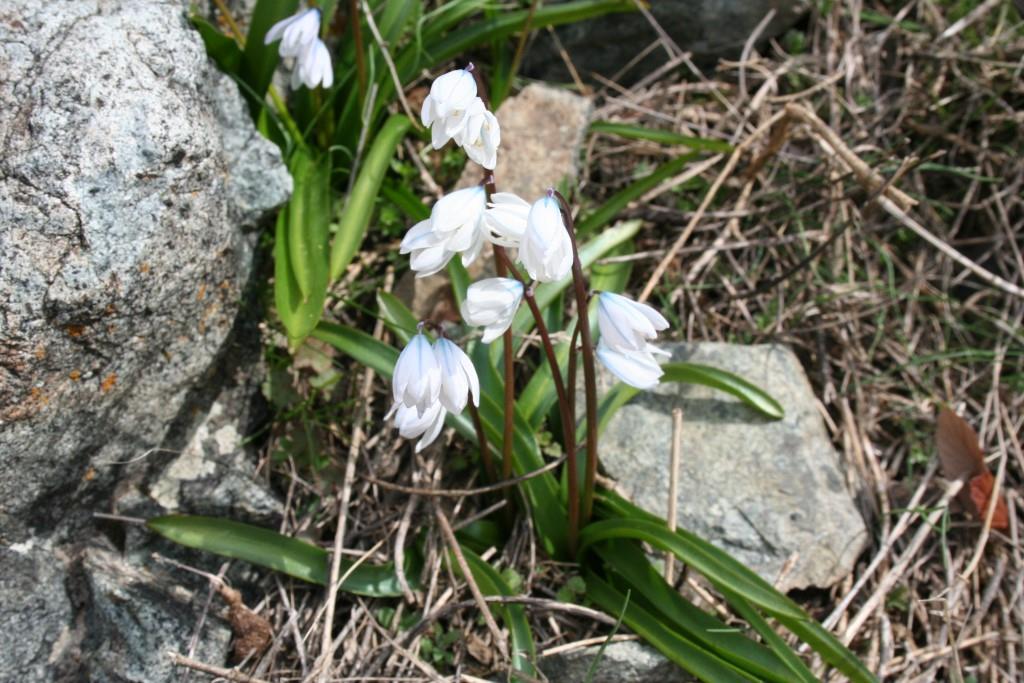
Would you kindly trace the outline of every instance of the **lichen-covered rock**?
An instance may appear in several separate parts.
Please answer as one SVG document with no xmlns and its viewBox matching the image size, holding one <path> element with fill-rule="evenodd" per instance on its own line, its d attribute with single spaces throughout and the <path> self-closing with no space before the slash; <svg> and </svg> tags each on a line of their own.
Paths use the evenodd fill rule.
<svg viewBox="0 0 1024 683">
<path fill-rule="evenodd" d="M 164 653 L 195 625 L 194 605 L 176 606 L 167 584 L 132 563 L 101 543 L 91 513 L 111 509 L 116 489 L 135 473 L 163 466 L 171 457 L 159 448 L 181 450 L 217 392 L 226 362 L 237 354 L 240 305 L 252 275 L 254 234 L 245 231 L 288 196 L 292 184 L 276 147 L 257 134 L 235 82 L 217 71 L 188 21 L 186 0 L 67 0 L 56 3 L 10 0 L 0 4 L 0 296 L 0 631 L 8 635 L 0 652 L 0 680 L 37 681 L 62 680 L 175 681 Z M 227 637 L 222 630 L 201 656 L 223 664 Z M 242 485 L 224 494 L 226 500 L 252 493 Z"/>
<path fill-rule="evenodd" d="M 252 261 L 252 246 L 240 227 L 286 199 L 291 184 L 275 146 L 261 138 L 250 123 L 236 85 L 209 62 L 198 36 L 187 23 L 185 3 L 73 1 L 42 5 L 31 0 L 17 0 L 0 9 L 0 231 L 0 483 L 0 527 L 52 528 L 67 510 L 52 501 L 106 488 L 115 469 L 107 464 L 131 459 L 160 442 L 190 391 L 214 361 L 233 325 Z"/>
<path fill-rule="evenodd" d="M 617 412 L 601 436 L 601 464 L 634 502 L 656 515 L 665 516 L 667 507 L 673 408 L 683 410 L 682 448 L 677 505 L 679 526 L 715 543 L 774 584 L 788 561 L 796 559 L 777 586 L 783 591 L 813 586 L 828 587 L 848 575 L 868 540 L 867 529 L 848 489 L 839 456 L 829 440 L 810 385 L 797 357 L 786 347 L 778 345 L 748 346 L 716 343 L 664 344 L 674 361 L 689 361 L 732 372 L 767 391 L 784 407 L 786 417 L 776 422 L 763 417 L 731 396 L 703 386 L 663 383 L 652 391 L 641 393 Z M 600 392 L 608 389 L 615 379 L 604 370 L 598 373 Z"/>
</svg>

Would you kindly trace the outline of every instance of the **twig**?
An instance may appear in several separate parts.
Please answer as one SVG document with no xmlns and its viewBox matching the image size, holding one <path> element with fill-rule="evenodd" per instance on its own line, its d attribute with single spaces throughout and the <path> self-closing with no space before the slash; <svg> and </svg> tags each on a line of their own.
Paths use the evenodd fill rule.
<svg viewBox="0 0 1024 683">
<path fill-rule="evenodd" d="M 735 148 L 725 166 L 706 193 L 699 206 L 682 232 L 659 263 L 648 280 L 646 285 L 637 299 L 641 303 L 647 300 L 657 285 L 662 279 L 666 270 L 695 229 L 727 178 L 730 177 L 744 151 L 757 139 L 787 115 L 784 111 L 779 111 L 755 130 Z"/>
<path fill-rule="evenodd" d="M 207 664 L 194 660 L 172 651 L 168 653 L 174 665 L 181 666 L 214 676 L 222 678 L 233 683 L 270 683 L 263 679 L 255 678 L 237 670 L 220 667 Z"/>
<path fill-rule="evenodd" d="M 403 493 L 427 497 L 449 497 L 458 498 L 483 494 L 501 490 L 513 486 L 541 475 L 555 469 L 566 460 L 566 456 L 562 456 L 540 468 L 511 479 L 500 481 L 494 484 L 468 489 L 433 489 L 418 487 L 406 486 L 378 479 L 364 474 L 363 479 L 382 488 Z"/>
<path fill-rule="evenodd" d="M 452 529 L 437 500 L 432 500 L 436 519 L 447 544 L 453 554 L 467 584 L 491 634 L 495 645 L 504 659 L 508 660 L 509 656 L 508 649 L 500 630 L 475 580 Z"/>
<path fill-rule="evenodd" d="M 677 501 L 679 477 L 679 468 L 681 456 L 682 443 L 683 413 L 681 408 L 677 407 L 672 410 L 673 424 L 669 481 L 668 509 L 666 519 L 668 530 L 672 533 L 676 532 L 677 522 Z M 667 553 L 665 560 L 664 574 L 666 582 L 672 585 L 674 581 L 675 567 L 675 554 Z"/>
<path fill-rule="evenodd" d="M 412 123 L 413 127 L 418 131 L 423 130 L 418 117 L 414 114 L 404 93 L 404 88 L 386 44 L 376 24 L 371 10 L 366 0 L 362 0 L 363 14 L 366 18 L 368 26 L 380 50 L 391 75 L 395 88 L 396 94 L 407 116 Z"/>
</svg>

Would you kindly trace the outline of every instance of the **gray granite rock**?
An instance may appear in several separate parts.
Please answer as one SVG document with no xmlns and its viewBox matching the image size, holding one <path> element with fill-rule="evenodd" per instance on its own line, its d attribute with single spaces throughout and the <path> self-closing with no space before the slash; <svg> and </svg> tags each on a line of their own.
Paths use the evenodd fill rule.
<svg viewBox="0 0 1024 683">
<path fill-rule="evenodd" d="M 290 180 L 275 146 L 261 138 L 251 124 L 235 83 L 215 70 L 185 15 L 185 3 L 73 1 L 47 5 L 21 0 L 5 5 L 0 40 L 4 69 L 0 77 L 0 216 L 0 375 L 0 526 L 49 528 L 59 521 L 41 501 L 109 488 L 111 468 L 96 464 L 129 460 L 160 442 L 192 390 L 216 358 L 233 325 L 252 262 L 252 241 L 239 229 L 288 197 Z"/>
<path fill-rule="evenodd" d="M 187 18 L 186 0 L 74 0 L 41 4 L 32 0 L 7 0 L 0 9 L 0 317 L 0 629 L 15 636 L 0 649 L 0 680 L 173 680 L 162 650 L 194 624 L 194 612 L 167 602 L 166 585 L 109 549 L 87 551 L 102 542 L 91 513 L 110 509 L 116 490 L 134 476 L 170 462 L 156 447 L 181 451 L 217 394 L 242 329 L 241 302 L 250 292 L 255 234 L 244 231 L 287 198 L 292 183 L 276 147 L 257 134 L 235 83 L 215 69 Z M 265 512 L 274 504 L 229 477 L 222 499 Z M 224 662 L 226 637 L 210 639 L 209 661 Z M 183 509 L 195 482 L 181 478 L 174 498 Z M 223 439 L 222 426 L 207 420 L 211 440 Z"/>
<path fill-rule="evenodd" d="M 777 587 L 784 591 L 812 586 L 827 587 L 847 576 L 868 539 L 866 527 L 848 490 L 839 456 L 829 441 L 809 383 L 796 356 L 784 345 L 747 346 L 715 343 L 665 345 L 676 361 L 690 361 L 733 372 L 769 392 L 786 410 L 781 421 L 769 421 L 729 395 L 702 386 L 662 383 L 654 391 L 639 394 L 614 416 L 601 438 L 601 464 L 633 501 L 654 514 L 666 515 L 673 409 L 680 406 L 684 414 L 683 443 L 677 501 L 678 524 L 723 548 L 770 582 L 775 582 L 786 561 L 795 556 L 796 562 Z M 611 386 L 614 378 L 605 371 L 599 372 L 601 392 Z"/>
<path fill-rule="evenodd" d="M 602 653 L 598 645 L 540 659 L 539 665 L 548 680 L 561 683 L 581 682 L 589 680 L 593 683 L 685 683 L 695 680 L 649 645 L 636 641 L 621 641 L 608 644 Z M 597 660 L 591 679 L 586 677 Z"/>
<path fill-rule="evenodd" d="M 675 44 L 683 51 L 691 53 L 696 61 L 711 65 L 718 57 L 737 57 L 747 39 L 768 12 L 774 9 L 776 14 L 761 35 L 762 40 L 778 35 L 810 9 L 810 0 L 659 0 L 648 4 L 651 15 Z M 659 40 L 658 33 L 644 16 L 637 12 L 607 16 L 559 27 L 557 33 L 580 76 L 591 81 L 593 71 L 606 77 L 614 77 L 651 44 Z M 558 47 L 546 32 L 538 32 L 524 59 L 524 73 L 539 79 L 570 82 L 570 74 L 559 54 Z M 666 51 L 658 45 L 647 58 L 642 59 L 618 79 L 624 83 L 635 82 L 668 60 Z"/>
<path fill-rule="evenodd" d="M 82 554 L 76 579 L 82 595 L 81 620 L 76 633 L 80 675 L 94 682 L 141 683 L 178 680 L 178 674 L 168 656 L 169 652 L 188 653 L 193 635 L 201 619 L 205 598 L 176 584 L 172 576 L 153 574 L 150 570 L 125 561 L 117 554 L 101 547 L 88 547 Z M 197 637 L 194 658 L 206 662 L 223 662 L 231 636 L 230 627 L 219 618 L 220 599 L 213 601 Z"/>
</svg>

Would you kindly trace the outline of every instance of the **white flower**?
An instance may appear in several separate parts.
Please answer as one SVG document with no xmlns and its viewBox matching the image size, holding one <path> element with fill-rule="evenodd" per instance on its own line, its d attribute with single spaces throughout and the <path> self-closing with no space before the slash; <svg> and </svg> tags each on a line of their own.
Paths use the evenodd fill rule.
<svg viewBox="0 0 1024 683">
<path fill-rule="evenodd" d="M 329 50 L 320 38 L 316 38 L 299 53 L 292 75 L 291 82 L 292 89 L 297 89 L 301 83 L 311 90 L 319 85 L 325 89 L 330 88 L 333 82 L 333 70 Z"/>
<path fill-rule="evenodd" d="M 499 192 L 492 195 L 489 207 L 485 212 L 485 223 L 490 232 L 489 237 L 490 241 L 496 245 L 519 248 L 526 228 L 531 205 L 514 193 Z"/>
<path fill-rule="evenodd" d="M 431 219 L 426 219 L 413 226 L 405 235 L 400 245 L 400 254 L 410 254 L 410 268 L 417 273 L 416 277 L 425 277 L 438 272 L 446 266 L 455 253 L 445 247 L 444 239 L 435 235 L 431 228 Z"/>
<path fill-rule="evenodd" d="M 321 18 L 320 11 L 314 7 L 275 23 L 266 34 L 264 40 L 265 46 L 280 39 L 279 53 L 282 57 L 291 58 L 297 57 L 318 37 L 321 25 Z"/>
<path fill-rule="evenodd" d="M 668 328 L 670 323 L 657 311 L 649 305 L 636 302 L 624 296 L 609 292 L 602 292 L 598 298 L 597 316 L 602 341 L 613 350 L 625 353 L 633 351 L 667 354 L 649 343 L 656 338 L 657 332 Z"/>
<path fill-rule="evenodd" d="M 649 343 L 657 337 L 657 332 L 669 328 L 669 323 L 660 313 L 650 306 L 636 302 L 624 296 L 603 291 L 598 298 L 597 316 L 601 337 L 597 352 L 598 357 L 609 370 L 625 383 L 640 389 L 649 389 L 656 385 L 663 373 L 653 355 L 671 355 Z"/>
<path fill-rule="evenodd" d="M 466 323 L 473 326 L 484 326 L 482 342 L 489 343 L 500 336 L 508 329 L 521 302 L 524 293 L 523 286 L 519 281 L 509 278 L 489 278 L 473 283 L 468 287 L 461 311 L 462 316 Z"/>
<path fill-rule="evenodd" d="M 624 382 L 636 388 L 644 390 L 650 389 L 657 385 L 663 372 L 650 352 L 623 352 L 613 349 L 602 339 L 599 343 L 596 351 L 598 358 L 607 369 Z"/>
<path fill-rule="evenodd" d="M 460 414 L 467 404 L 467 397 L 471 395 L 475 406 L 479 406 L 480 386 L 476 370 L 467 354 L 449 339 L 441 338 L 434 344 L 434 351 L 440 367 L 441 380 L 440 403 L 446 409 L 454 414 Z"/>
<path fill-rule="evenodd" d="M 415 408 L 418 416 L 423 416 L 439 399 L 441 380 L 441 369 L 432 347 L 425 335 L 419 333 L 413 337 L 400 354 L 395 366 L 392 379 L 393 397 L 396 402 L 410 408 Z"/>
<path fill-rule="evenodd" d="M 573 261 L 573 253 L 572 244 L 564 224 L 558 200 L 549 194 L 535 202 L 530 209 L 519 253 L 519 258 L 532 278 L 541 282 L 555 282 L 563 279 L 569 274 Z"/>
<path fill-rule="evenodd" d="M 442 430 L 447 412 L 440 402 L 436 402 L 427 408 L 421 415 L 412 407 L 399 403 L 395 404 L 389 413 L 388 417 L 394 416 L 394 424 L 403 438 L 411 439 L 422 435 L 414 450 L 417 454 L 434 441 Z"/>
<path fill-rule="evenodd" d="M 471 160 L 490 170 L 494 170 L 497 159 L 497 149 L 500 144 L 500 127 L 494 114 L 485 109 L 481 100 L 479 107 L 471 107 L 467 114 L 465 126 L 460 134 L 454 140 L 462 147 Z"/>
<path fill-rule="evenodd" d="M 487 238 L 483 217 L 486 206 L 486 194 L 482 185 L 451 192 L 436 202 L 432 210 L 430 219 L 422 221 L 409 230 L 403 239 L 400 248 L 402 254 L 411 253 L 410 266 L 421 277 L 435 273 L 442 269 L 456 253 L 460 253 L 463 265 L 468 266 L 477 258 Z"/>
<path fill-rule="evenodd" d="M 434 81 L 421 109 L 421 120 L 423 125 L 431 128 L 433 148 L 439 149 L 445 145 L 448 140 L 460 134 L 464 128 L 470 115 L 481 111 L 485 108 L 482 101 L 477 97 L 477 85 L 472 73 L 472 64 L 463 69 L 449 72 L 439 77 Z"/>
</svg>

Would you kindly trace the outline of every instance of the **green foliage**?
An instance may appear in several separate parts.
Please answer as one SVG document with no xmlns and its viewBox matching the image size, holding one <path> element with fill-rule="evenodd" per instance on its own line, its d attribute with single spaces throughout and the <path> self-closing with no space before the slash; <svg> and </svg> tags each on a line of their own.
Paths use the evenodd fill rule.
<svg viewBox="0 0 1024 683">
<path fill-rule="evenodd" d="M 151 519 L 146 523 L 149 529 L 181 545 L 249 562 L 278 571 L 310 583 L 325 585 L 329 578 L 327 551 L 319 547 L 266 529 L 224 519 L 198 516 L 170 515 Z M 392 562 L 384 565 L 358 564 L 343 558 L 341 562 L 341 576 L 348 576 L 339 586 L 345 591 L 370 597 L 397 597 L 403 595 Z M 406 569 L 410 581 L 414 581 L 418 559 L 411 554 Z"/>
</svg>

